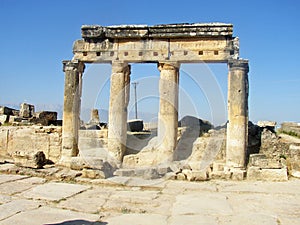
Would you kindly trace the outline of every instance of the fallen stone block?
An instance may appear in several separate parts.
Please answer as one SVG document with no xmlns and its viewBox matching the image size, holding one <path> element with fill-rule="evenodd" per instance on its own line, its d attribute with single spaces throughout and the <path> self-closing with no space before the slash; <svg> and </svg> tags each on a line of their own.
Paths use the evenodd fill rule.
<svg viewBox="0 0 300 225">
<path fill-rule="evenodd" d="M 178 173 L 177 175 L 176 173 L 176 178 L 174 179 L 179 180 L 186 180 L 186 175 L 182 173 Z"/>
<path fill-rule="evenodd" d="M 0 115 L 16 116 L 20 115 L 19 114 L 19 110 L 14 109 L 4 106 L 0 106 Z"/>
<path fill-rule="evenodd" d="M 291 172 L 291 176 L 298 178 L 300 178 L 300 171 L 298 171 L 292 170 Z"/>
<path fill-rule="evenodd" d="M 83 169 L 82 172 L 82 177 L 86 178 L 95 179 L 103 179 L 108 178 L 104 172 L 100 170 L 94 169 Z"/>
<path fill-rule="evenodd" d="M 271 127 L 276 128 L 274 127 L 278 124 L 274 121 L 258 121 L 257 125 L 260 127 Z"/>
<path fill-rule="evenodd" d="M 17 116 L 9 116 L 9 123 L 13 123 L 12 124 L 16 122 L 18 123 L 22 122 L 22 118 L 21 118 Z"/>
<path fill-rule="evenodd" d="M 9 116 L 5 115 L 0 115 L 0 124 L 3 124 L 8 122 L 9 120 Z"/>
<path fill-rule="evenodd" d="M 272 181 L 287 181 L 288 179 L 287 172 L 287 168 L 275 169 L 260 169 L 262 168 L 251 166 L 253 167 L 249 167 L 247 171 L 247 179 L 250 180 Z"/>
<path fill-rule="evenodd" d="M 44 126 L 48 126 L 52 124 L 56 124 L 57 118 L 57 112 L 46 111 L 42 111 L 34 114 L 34 118 L 31 119 L 30 122 L 36 123 L 40 124 Z"/>
<path fill-rule="evenodd" d="M 139 132 L 143 131 L 143 120 L 137 119 L 135 120 L 131 120 L 127 122 L 127 130 L 133 132 Z"/>
<path fill-rule="evenodd" d="M 240 169 L 232 169 L 231 171 L 232 175 L 231 173 L 231 179 L 237 181 L 241 181 L 245 179 L 246 175 L 246 170 Z"/>
<path fill-rule="evenodd" d="M 41 168 L 49 162 L 46 158 L 46 157 L 44 153 L 45 152 L 39 151 L 35 153 L 29 153 L 21 151 L 15 151 L 12 156 L 14 160 L 14 163 L 19 166 L 26 167 L 37 168 Z"/>
<path fill-rule="evenodd" d="M 34 105 L 29 104 L 25 103 L 22 103 L 21 106 L 19 116 L 23 118 L 29 118 L 34 116 L 35 108 L 34 110 Z"/>
</svg>

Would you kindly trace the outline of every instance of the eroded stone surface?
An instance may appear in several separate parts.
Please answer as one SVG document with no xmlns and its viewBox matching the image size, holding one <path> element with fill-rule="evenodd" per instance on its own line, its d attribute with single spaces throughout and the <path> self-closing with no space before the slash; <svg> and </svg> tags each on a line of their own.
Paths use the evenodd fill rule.
<svg viewBox="0 0 300 225">
<path fill-rule="evenodd" d="M 102 225 L 102 223 L 97 221 L 99 218 L 99 216 L 95 214 L 90 214 L 79 212 L 75 212 L 70 210 L 66 210 L 49 207 L 45 206 L 47 207 L 42 207 L 37 209 L 25 212 L 20 213 L 12 217 L 11 217 L 4 221 L 0 221 L 1 225 L 13 224 L 16 225 L 23 225 L 27 224 L 28 225 L 55 224 L 87 224 Z"/>
<path fill-rule="evenodd" d="M 0 205 L 0 221 L 16 214 L 20 212 L 21 212 L 37 208 L 39 207 L 40 203 L 34 201 L 28 200 L 19 199 L 3 204 L 4 205 Z M 5 224 L 9 224 L 11 223 L 7 223 Z"/>
<path fill-rule="evenodd" d="M 225 181 L 191 182 L 183 181 L 163 181 L 159 184 L 151 183 L 138 177 L 138 183 L 129 185 L 109 182 L 111 178 L 102 183 L 95 183 L 91 186 L 60 183 L 58 187 L 52 183 L 43 184 L 41 179 L 32 177 L 30 182 L 34 187 L 30 190 L 32 194 L 30 198 L 42 200 L 23 199 L 29 191 L 11 196 L 3 195 L 0 199 L 3 203 L 0 207 L 0 224 L 32 225 L 39 224 L 114 224 L 170 224 L 174 225 L 185 224 L 215 224 L 219 225 L 240 224 L 297 224 L 300 216 L 300 198 L 299 188 L 300 180 L 294 180 L 286 182 L 253 182 L 245 181 L 241 182 Z M 13 183 L 17 186 L 25 185 L 19 182 L 27 179 L 12 181 L 3 184 Z M 136 179 L 130 178 L 125 178 L 128 183 Z M 56 199 L 61 199 L 58 203 L 53 201 L 54 195 Z M 80 182 L 88 182 L 81 179 Z M 145 185 L 139 186 L 142 182 Z"/>
<path fill-rule="evenodd" d="M 40 199 L 51 201 L 59 201 L 65 198 L 67 198 L 74 195 L 86 190 L 89 189 L 89 186 L 80 185 L 76 184 L 58 183 L 48 183 L 35 187 L 28 191 L 22 194 L 25 198 Z"/>
</svg>

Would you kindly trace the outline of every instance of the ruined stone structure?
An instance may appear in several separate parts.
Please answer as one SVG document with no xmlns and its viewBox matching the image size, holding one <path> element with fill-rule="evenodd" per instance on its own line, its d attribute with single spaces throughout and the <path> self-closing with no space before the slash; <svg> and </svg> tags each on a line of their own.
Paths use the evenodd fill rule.
<svg viewBox="0 0 300 225">
<path fill-rule="evenodd" d="M 62 153 L 61 162 L 67 164 L 74 157 L 78 155 L 78 139 L 79 117 L 82 87 L 82 77 L 86 63 L 110 63 L 112 67 L 110 94 L 109 123 L 108 134 L 108 149 L 118 162 L 122 162 L 126 146 L 127 118 L 127 107 L 129 100 L 130 76 L 130 63 L 156 63 L 160 72 L 160 79 L 159 86 L 160 100 L 157 145 L 157 150 L 155 154 L 159 154 L 164 157 L 162 161 L 172 161 L 177 142 L 178 110 L 178 86 L 180 65 L 184 63 L 227 63 L 229 68 L 228 83 L 228 114 L 226 164 L 229 168 L 245 168 L 248 128 L 248 61 L 239 58 L 239 39 L 233 36 L 233 25 L 220 23 L 175 24 L 150 26 L 138 25 L 111 26 L 105 27 L 96 25 L 90 26 L 85 25 L 81 27 L 82 39 L 75 41 L 73 48 L 74 56 L 72 60 L 63 61 L 63 70 L 65 74 L 64 110 L 63 118 Z"/>
</svg>

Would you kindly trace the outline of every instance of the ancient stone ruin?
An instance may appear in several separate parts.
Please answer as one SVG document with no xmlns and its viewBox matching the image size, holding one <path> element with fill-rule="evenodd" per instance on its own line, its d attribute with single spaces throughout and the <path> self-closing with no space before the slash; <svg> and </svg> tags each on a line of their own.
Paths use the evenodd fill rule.
<svg viewBox="0 0 300 225">
<path fill-rule="evenodd" d="M 81 27 L 82 39 L 75 41 L 73 48 L 74 59 L 62 61 L 65 75 L 63 121 L 63 127 L 49 126 L 57 118 L 44 112 L 35 113 L 33 106 L 25 105 L 18 111 L 2 107 L 3 114 L 15 120 L 17 115 L 24 120 L 44 126 L 22 127 L 2 127 L 0 135 L 0 156 L 3 161 L 13 161 L 26 166 L 43 167 L 44 161 L 50 161 L 57 165 L 79 171 L 83 177 L 94 178 L 106 178 L 114 175 L 127 176 L 142 176 L 148 178 L 162 177 L 194 181 L 213 179 L 230 179 L 243 180 L 247 174 L 248 179 L 268 179 L 280 181 L 287 180 L 288 173 L 298 174 L 299 168 L 299 145 L 287 143 L 275 133 L 275 123 L 265 121 L 255 125 L 248 121 L 248 97 L 249 93 L 248 76 L 249 69 L 248 60 L 239 58 L 239 39 L 233 36 L 233 25 L 220 23 L 173 24 L 149 26 L 131 25 L 105 27 L 96 25 L 90 26 L 85 25 Z M 178 86 L 180 65 L 186 63 L 208 63 L 226 63 L 228 67 L 228 120 L 225 126 L 215 128 L 207 121 L 187 116 L 178 121 Z M 131 63 L 156 63 L 160 73 L 159 90 L 160 96 L 157 130 L 145 131 L 145 125 L 140 121 L 127 121 L 127 107 L 129 102 Z M 101 124 L 98 109 L 92 109 L 91 120 L 85 125 L 80 120 L 80 116 L 83 75 L 87 63 L 106 63 L 111 64 L 109 119 L 108 125 Z M 32 139 L 34 143 L 27 144 L 26 135 Z M 7 122 L 7 117 L 0 117 Z"/>
<path fill-rule="evenodd" d="M 61 123 L 62 122 L 57 120 L 57 112 L 49 111 L 45 111 L 35 112 L 35 108 L 34 105 L 26 103 L 22 103 L 20 106 L 20 110 L 14 109 L 4 106 L 0 106 L 0 125 L 7 123 L 7 124 L 16 125 L 30 125 L 37 124 L 45 126 L 51 125 L 60 125 Z"/>
</svg>

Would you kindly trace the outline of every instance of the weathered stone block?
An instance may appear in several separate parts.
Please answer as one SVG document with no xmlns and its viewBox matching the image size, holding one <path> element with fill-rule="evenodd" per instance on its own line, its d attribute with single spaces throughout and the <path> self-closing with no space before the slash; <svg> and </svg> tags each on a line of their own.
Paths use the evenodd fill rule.
<svg viewBox="0 0 300 225">
<path fill-rule="evenodd" d="M 48 126 L 52 124 L 55 124 L 57 120 L 57 112 L 46 111 L 42 111 L 34 114 L 35 118 L 34 118 L 29 122 L 38 123 L 44 126 Z"/>
<path fill-rule="evenodd" d="M 23 120 L 19 117 L 15 116 L 10 116 L 9 119 L 9 123 L 13 124 L 15 122 L 20 122 Z"/>
<path fill-rule="evenodd" d="M 275 159 L 269 159 L 263 154 L 251 154 L 249 158 L 249 166 L 254 166 L 259 167 L 263 169 L 279 169 L 283 167 L 282 163 L 279 161 Z"/>
<path fill-rule="evenodd" d="M 5 115 L 0 115 L 0 125 L 5 123 L 8 122 L 9 118 L 9 116 Z"/>
<path fill-rule="evenodd" d="M 86 178 L 95 179 L 103 179 L 107 178 L 105 173 L 103 171 L 94 169 L 83 169 L 82 172 L 82 177 Z"/>
<path fill-rule="evenodd" d="M 100 123 L 99 113 L 98 109 L 92 109 L 91 112 L 91 118 L 89 122 L 89 124 L 94 124 L 99 125 Z"/>
<path fill-rule="evenodd" d="M 182 173 L 178 173 L 177 175 L 176 173 L 176 178 L 174 179 L 179 180 L 186 180 L 186 175 Z"/>
<path fill-rule="evenodd" d="M 70 168 L 73 170 L 81 170 L 85 168 L 86 167 L 86 163 L 84 159 L 81 157 L 72 157 L 70 163 Z"/>
<path fill-rule="evenodd" d="M 249 167 L 247 171 L 247 179 L 249 180 L 253 180 L 272 181 L 288 181 L 287 170 L 286 168 L 278 169 L 262 169 L 258 167 Z"/>
<path fill-rule="evenodd" d="M 13 109 L 8 107 L 2 106 L 0 106 L 0 115 L 16 116 L 20 115 L 19 114 L 19 110 Z"/>
<path fill-rule="evenodd" d="M 19 165 L 19 166 L 35 168 L 44 168 L 42 167 L 48 163 L 46 162 L 48 162 L 44 153 L 45 152 L 39 151 L 34 154 L 28 154 L 27 152 L 23 151 L 16 151 L 12 156 L 14 160 L 15 164 Z"/>
<path fill-rule="evenodd" d="M 207 121 L 202 120 L 198 118 L 191 116 L 184 116 L 179 122 L 179 126 L 182 127 L 187 127 L 200 130 L 198 131 L 201 132 L 206 132 L 214 127 Z"/>
<path fill-rule="evenodd" d="M 21 105 L 20 114 L 19 112 L 20 117 L 25 118 L 29 118 L 34 116 L 34 105 L 29 104 L 25 103 L 22 103 Z"/>
<path fill-rule="evenodd" d="M 246 170 L 240 169 L 233 169 L 232 171 L 231 169 L 232 176 L 231 174 L 231 179 L 233 180 L 240 181 L 244 180 L 246 176 Z"/>
<path fill-rule="evenodd" d="M 249 157 L 249 166 L 255 166 L 262 167 L 266 167 L 268 162 L 267 163 L 267 158 L 265 154 L 251 154 Z"/>
<path fill-rule="evenodd" d="M 220 171 L 224 171 L 225 162 L 213 162 L 213 172 Z"/>
<path fill-rule="evenodd" d="M 257 125 L 260 127 L 268 127 L 275 128 L 276 124 L 278 124 L 274 121 L 258 121 Z"/>
<path fill-rule="evenodd" d="M 127 130 L 133 132 L 139 132 L 143 131 L 144 126 L 143 125 L 143 120 L 137 119 L 133 120 L 131 120 L 127 122 Z"/>
<path fill-rule="evenodd" d="M 208 180 L 208 174 L 206 170 L 199 170 L 197 171 L 185 169 L 183 170 L 182 171 L 182 172 L 185 176 L 188 181 L 204 181 Z"/>
</svg>

